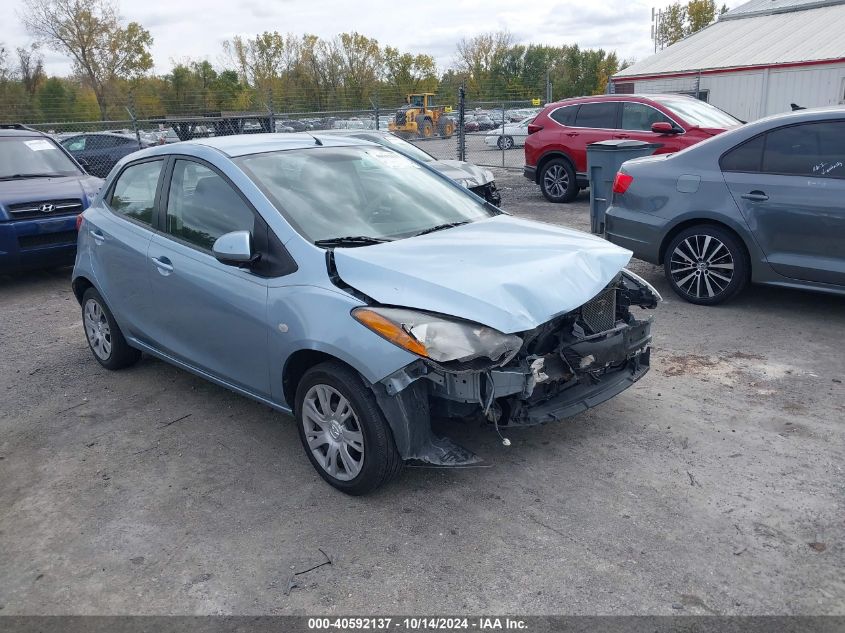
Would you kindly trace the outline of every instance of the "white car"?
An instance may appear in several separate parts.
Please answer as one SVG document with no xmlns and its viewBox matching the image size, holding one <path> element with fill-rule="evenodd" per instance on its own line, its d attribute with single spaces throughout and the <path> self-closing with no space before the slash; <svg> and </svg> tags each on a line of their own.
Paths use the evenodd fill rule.
<svg viewBox="0 0 845 633">
<path fill-rule="evenodd" d="M 528 133 L 528 125 L 533 118 L 516 123 L 508 123 L 489 131 L 485 137 L 485 144 L 491 147 L 496 147 L 502 150 L 523 146 Z"/>
</svg>

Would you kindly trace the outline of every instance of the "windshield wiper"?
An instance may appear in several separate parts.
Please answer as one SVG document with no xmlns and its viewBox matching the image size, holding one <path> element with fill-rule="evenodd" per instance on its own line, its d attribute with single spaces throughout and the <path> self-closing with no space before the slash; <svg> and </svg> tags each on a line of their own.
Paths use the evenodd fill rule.
<svg viewBox="0 0 845 633">
<path fill-rule="evenodd" d="M 445 223 L 434 226 L 426 229 L 415 234 L 414 236 L 419 236 L 450 228 L 470 223 L 467 221 L 456 221 L 458 222 Z"/>
<path fill-rule="evenodd" d="M 59 177 L 63 174 L 55 173 L 24 173 L 20 174 L 16 174 L 7 176 L 0 177 L 0 180 L 12 180 L 21 179 L 38 178 L 55 177 Z"/>
<path fill-rule="evenodd" d="M 368 236 L 342 236 L 317 240 L 313 241 L 315 245 L 323 247 L 344 246 L 364 246 L 393 241 L 388 239 Z"/>
</svg>

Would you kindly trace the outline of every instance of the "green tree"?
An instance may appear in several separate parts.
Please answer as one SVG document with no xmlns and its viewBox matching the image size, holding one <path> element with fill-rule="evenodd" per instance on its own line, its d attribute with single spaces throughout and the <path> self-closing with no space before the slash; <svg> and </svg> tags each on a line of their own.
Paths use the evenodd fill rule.
<svg viewBox="0 0 845 633">
<path fill-rule="evenodd" d="M 713 23 L 717 16 L 715 0 L 690 0 L 685 4 L 675 2 L 662 11 L 656 34 L 656 42 L 661 49 L 699 31 Z M 718 16 L 729 10 L 725 4 L 718 10 Z"/>
<path fill-rule="evenodd" d="M 661 12 L 659 21 L 656 32 L 656 39 L 658 47 L 662 49 L 682 39 L 686 36 L 687 7 L 679 2 L 675 2 L 667 7 Z"/>
<path fill-rule="evenodd" d="M 43 119 L 48 122 L 52 122 L 69 120 L 73 113 L 72 105 L 73 95 L 67 88 L 64 80 L 54 77 L 46 79 L 37 95 L 37 99 L 39 110 Z"/>
<path fill-rule="evenodd" d="M 116 6 L 108 0 L 25 0 L 22 20 L 30 33 L 53 50 L 66 54 L 72 59 L 74 69 L 93 91 L 103 120 L 107 119 L 109 104 L 110 90 L 118 80 L 139 77 L 152 68 L 153 62 L 149 50 L 153 40 L 149 32 L 136 22 L 130 22 L 124 26 Z"/>
</svg>

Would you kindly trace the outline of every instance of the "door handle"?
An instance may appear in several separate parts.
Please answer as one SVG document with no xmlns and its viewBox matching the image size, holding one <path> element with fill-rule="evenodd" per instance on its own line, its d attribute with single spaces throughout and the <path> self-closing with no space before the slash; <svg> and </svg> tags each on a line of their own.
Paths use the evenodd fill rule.
<svg viewBox="0 0 845 633">
<path fill-rule="evenodd" d="M 166 276 L 173 272 L 174 268 L 170 260 L 166 257 L 158 257 L 160 258 L 153 257 L 152 260 L 158 270 L 161 274 Z"/>
<path fill-rule="evenodd" d="M 92 229 L 88 231 L 90 235 L 98 245 L 103 243 L 105 239 L 105 235 L 98 229 Z"/>
<path fill-rule="evenodd" d="M 758 190 L 755 190 L 743 195 L 742 193 L 741 198 L 751 201 L 759 202 L 766 201 L 770 198 L 763 192 Z"/>
<path fill-rule="evenodd" d="M 572 137 L 574 137 L 578 135 L 580 133 L 576 132 L 571 132 L 567 133 L 567 136 Z"/>
<path fill-rule="evenodd" d="M 617 135 L 613 138 L 624 139 L 629 139 L 630 137 L 629 135 L 625 134 L 620 134 L 618 135 Z"/>
</svg>

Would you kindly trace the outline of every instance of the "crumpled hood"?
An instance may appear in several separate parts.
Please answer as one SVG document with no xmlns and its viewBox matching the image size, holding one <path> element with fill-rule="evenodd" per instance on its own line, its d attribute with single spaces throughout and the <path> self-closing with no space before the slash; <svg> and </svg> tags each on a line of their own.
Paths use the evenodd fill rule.
<svg viewBox="0 0 845 633">
<path fill-rule="evenodd" d="M 84 208 L 90 204 L 103 183 L 102 179 L 86 175 L 45 178 L 34 178 L 0 181 L 0 208 L 20 203 L 78 198 L 82 200 Z"/>
<path fill-rule="evenodd" d="M 438 160 L 429 163 L 430 166 L 446 176 L 454 180 L 464 180 L 469 182 L 468 187 L 474 187 L 484 185 L 494 180 L 494 176 L 490 170 L 481 168 L 466 162 L 455 160 Z"/>
<path fill-rule="evenodd" d="M 486 325 L 507 334 L 528 330 L 579 307 L 599 293 L 629 261 L 632 253 L 591 234 L 502 215 L 421 236 L 358 248 L 338 248 L 333 252 L 338 273 L 345 282 L 383 304 L 413 308 L 459 317 Z"/>
</svg>

